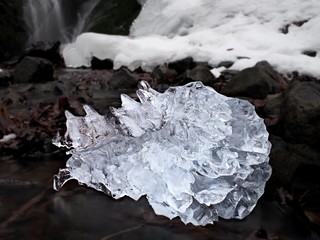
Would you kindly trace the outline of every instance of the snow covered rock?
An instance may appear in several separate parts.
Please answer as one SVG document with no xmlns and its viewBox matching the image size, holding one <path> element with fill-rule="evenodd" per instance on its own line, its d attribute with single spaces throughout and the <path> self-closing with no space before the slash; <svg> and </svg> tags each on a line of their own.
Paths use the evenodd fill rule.
<svg viewBox="0 0 320 240">
<path fill-rule="evenodd" d="M 141 67 L 145 71 L 152 71 L 156 66 L 186 58 L 191 57 L 197 62 L 208 62 L 211 66 L 215 66 L 222 61 L 231 61 L 235 63 L 230 67 L 234 70 L 241 70 L 254 66 L 257 62 L 266 60 L 279 72 L 285 74 L 294 71 L 320 78 L 319 62 L 320 58 L 319 54 L 320 49 L 318 39 L 320 39 L 319 23 L 320 2 L 312 0 L 285 0 L 280 3 L 276 0 L 262 0 L 258 2 L 250 0 L 233 0 L 229 1 L 217 0 L 195 0 L 186 2 L 182 0 L 146 0 L 139 15 L 132 25 L 129 37 L 88 33 L 81 34 L 73 43 L 66 45 L 62 52 L 66 65 L 71 67 L 90 66 L 90 59 L 94 56 L 100 59 L 108 58 L 114 61 L 114 69 L 126 66 L 131 70 Z M 305 55 L 305 51 L 313 51 L 313 57 Z M 285 34 L 282 29 L 285 27 L 287 30 Z M 302 24 L 294 24 L 298 22 Z"/>
<path fill-rule="evenodd" d="M 59 174 L 55 175 L 54 187 L 57 191 L 67 180 L 76 179 L 80 183 L 104 192 L 117 199 L 127 195 L 136 200 L 145 195 L 156 213 L 171 218 L 180 217 L 183 222 L 198 225 L 204 225 L 215 222 L 219 217 L 242 219 L 252 211 L 264 190 L 265 184 L 271 173 L 271 168 L 268 163 L 271 144 L 263 120 L 257 116 L 252 105 L 247 101 L 223 96 L 199 82 L 193 82 L 183 86 L 170 88 L 163 93 L 156 92 L 145 82 L 141 82 L 137 93 L 140 103 L 125 95 L 121 95 L 122 107 L 118 109 L 112 109 L 113 116 L 103 117 L 88 106 L 84 106 L 87 116 L 77 117 L 66 111 L 67 131 L 64 137 L 58 136 L 54 141 L 55 145 L 71 148 L 72 157 L 68 160 L 66 168 L 60 170 Z"/>
</svg>

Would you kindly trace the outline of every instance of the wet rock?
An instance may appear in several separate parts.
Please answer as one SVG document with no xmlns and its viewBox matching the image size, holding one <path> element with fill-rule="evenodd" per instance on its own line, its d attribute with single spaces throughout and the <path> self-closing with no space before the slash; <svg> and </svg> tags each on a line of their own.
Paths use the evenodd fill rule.
<svg viewBox="0 0 320 240">
<path fill-rule="evenodd" d="M 311 57 L 316 57 L 317 56 L 317 52 L 313 50 L 307 50 L 303 52 L 303 54 Z"/>
<path fill-rule="evenodd" d="M 272 146 L 271 151 L 269 156 L 270 158 L 270 164 L 272 167 L 272 174 L 270 180 L 270 182 L 274 182 L 286 185 L 287 184 L 289 184 L 291 178 L 293 173 L 298 165 L 297 163 L 292 163 L 292 161 L 288 159 L 289 151 L 289 147 L 287 143 L 281 138 L 277 136 L 271 135 L 269 137 L 269 141 L 271 142 Z"/>
<path fill-rule="evenodd" d="M 93 57 L 91 61 L 91 68 L 94 69 L 113 69 L 113 61 L 111 59 L 107 59 L 101 60 L 95 57 Z"/>
<path fill-rule="evenodd" d="M 64 77 L 59 77 L 61 78 L 57 81 L 56 82 L 56 87 L 54 89 L 55 92 L 64 94 L 65 95 L 74 95 L 77 90 L 77 86 L 73 81 L 69 79 Z"/>
<path fill-rule="evenodd" d="M 280 94 L 268 95 L 264 103 L 261 108 L 256 108 L 256 110 L 260 117 L 264 118 L 264 121 L 266 125 L 269 132 L 269 133 L 274 134 L 281 135 L 282 131 L 282 126 L 280 125 L 281 117 L 281 111 L 282 103 L 284 98 L 283 94 L 279 93 Z"/>
<path fill-rule="evenodd" d="M 273 95 L 269 95 L 267 96 L 267 100 L 263 108 L 264 111 L 267 116 L 270 115 L 276 115 L 280 116 L 281 114 L 281 108 L 284 97 L 282 94 L 277 94 Z"/>
<path fill-rule="evenodd" d="M 26 56 L 19 64 L 18 63 L 14 69 L 13 74 L 13 78 L 15 83 L 35 83 L 52 81 L 53 79 L 53 66 L 51 62 L 46 59 L 36 57 L 32 57 Z"/>
<path fill-rule="evenodd" d="M 289 24 L 284 25 L 280 30 L 283 34 L 288 34 L 289 32 L 290 27 L 293 25 L 298 26 L 296 27 L 300 27 L 309 21 L 310 20 L 302 20 L 300 21 L 295 21 Z"/>
<path fill-rule="evenodd" d="M 285 138 L 293 143 L 305 143 L 313 145 L 317 145 L 320 140 L 320 83 L 314 82 L 303 82 L 296 84 L 288 91 L 281 107 L 282 111 L 283 120 L 282 124 L 284 130 Z"/>
<path fill-rule="evenodd" d="M 156 82 L 156 83 L 160 84 L 167 83 L 172 84 L 170 83 L 175 83 L 178 76 L 177 72 L 173 69 L 171 69 L 166 66 L 162 65 L 163 66 L 156 67 L 152 73 L 152 76 Z"/>
<path fill-rule="evenodd" d="M 204 83 L 204 84 L 208 84 L 213 82 L 215 78 L 213 74 L 211 72 L 208 66 L 200 64 L 194 68 L 190 70 L 186 70 L 185 74 L 184 75 L 185 81 L 189 82 L 194 81 L 200 81 Z"/>
<path fill-rule="evenodd" d="M 107 80 L 107 86 L 108 84 L 111 89 L 120 89 L 135 88 L 137 85 L 138 81 L 129 70 L 125 68 L 121 68 L 120 70 L 114 72 L 112 76 Z"/>
<path fill-rule="evenodd" d="M 195 68 L 197 64 L 194 61 L 192 57 L 188 57 L 186 58 L 172 62 L 168 64 L 168 68 L 173 69 L 179 74 L 181 74 L 188 70 Z"/>
<path fill-rule="evenodd" d="M 3 95 L 1 98 L 1 103 L 7 106 L 13 107 L 17 108 L 16 107 L 22 106 L 20 105 L 25 102 L 26 98 L 25 95 L 24 95 L 20 93 L 16 90 L 11 88 L 9 88 Z"/>
<path fill-rule="evenodd" d="M 229 79 L 233 77 L 239 73 L 239 72 L 238 70 L 234 70 L 226 69 L 227 70 L 223 70 L 221 73 L 221 76 L 225 79 Z"/>
<path fill-rule="evenodd" d="M 237 56 L 237 59 L 241 60 L 242 59 L 250 59 L 250 57 L 244 56 Z"/>
<path fill-rule="evenodd" d="M 7 87 L 9 84 L 10 83 L 12 82 L 12 77 L 10 72 L 6 71 L 0 71 L 0 88 L 5 87 Z"/>
<path fill-rule="evenodd" d="M 46 59 L 52 62 L 53 63 L 58 63 L 61 61 L 61 57 L 59 53 L 60 42 L 58 41 L 56 42 L 38 42 L 31 45 L 26 51 L 25 56 L 37 57 Z"/>
<path fill-rule="evenodd" d="M 221 93 L 230 96 L 241 96 L 254 98 L 259 99 L 263 99 L 269 94 L 273 94 L 279 92 L 281 88 L 280 80 L 277 73 L 268 62 L 262 61 L 257 63 L 254 67 L 248 68 L 243 70 L 233 77 L 230 80 L 227 84 L 222 90 Z"/>
<path fill-rule="evenodd" d="M 222 67 L 229 68 L 235 63 L 232 61 L 224 61 L 220 62 L 217 66 L 218 67 Z"/>
</svg>

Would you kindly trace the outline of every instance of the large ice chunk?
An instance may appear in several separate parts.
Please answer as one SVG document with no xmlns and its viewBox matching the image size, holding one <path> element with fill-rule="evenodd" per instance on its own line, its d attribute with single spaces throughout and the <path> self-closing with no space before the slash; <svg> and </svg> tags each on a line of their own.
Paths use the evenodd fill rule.
<svg viewBox="0 0 320 240">
<path fill-rule="evenodd" d="M 171 218 L 180 217 L 183 222 L 198 225 L 204 225 L 215 222 L 219 217 L 242 219 L 250 213 L 263 193 L 265 185 L 271 173 L 268 156 L 271 147 L 263 120 L 257 116 L 252 105 L 247 101 L 223 96 L 198 81 L 179 87 L 172 87 L 163 93 L 156 92 L 145 82 L 141 82 L 137 93 L 140 103 L 125 95 L 121 95 L 122 107 L 118 109 L 112 109 L 113 116 L 103 117 L 89 107 L 84 107 L 87 114 L 85 117 L 76 117 L 67 112 L 67 131 L 64 137 L 58 137 L 54 142 L 58 145 L 73 148 L 71 157 L 67 162 L 67 167 L 55 175 L 54 187 L 57 191 L 68 179 L 76 179 L 80 183 L 104 192 L 117 199 L 127 195 L 136 200 L 145 195 L 156 213 Z"/>
</svg>

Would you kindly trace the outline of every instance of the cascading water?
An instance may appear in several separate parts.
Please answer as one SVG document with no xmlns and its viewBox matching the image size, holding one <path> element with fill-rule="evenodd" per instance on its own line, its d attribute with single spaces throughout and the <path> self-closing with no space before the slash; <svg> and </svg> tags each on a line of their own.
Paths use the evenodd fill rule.
<svg viewBox="0 0 320 240">
<path fill-rule="evenodd" d="M 33 42 L 41 40 L 46 41 L 50 41 L 54 39 L 58 36 L 62 35 L 61 32 L 65 27 L 62 12 L 61 5 L 59 0 L 27 0 L 24 6 L 24 18 L 30 35 L 29 38 L 29 42 Z"/>
<path fill-rule="evenodd" d="M 100 14 L 94 16 L 90 16 L 93 11 L 100 1 L 101 0 L 90 0 L 82 4 L 82 6 L 77 14 L 77 23 L 76 25 L 71 32 L 71 35 L 69 35 L 69 40 L 73 41 L 77 36 L 84 32 L 89 30 L 92 27 L 103 17 L 99 15 Z"/>
<path fill-rule="evenodd" d="M 74 9 L 67 9 L 66 5 L 68 2 L 61 0 L 25 0 L 24 9 L 24 15 L 23 15 L 29 34 L 28 42 L 31 43 L 39 41 L 56 41 L 58 40 L 64 43 L 71 42 L 81 33 L 87 31 L 99 20 L 99 16 L 92 17 L 90 16 L 100 1 L 101 0 L 89 0 L 81 1 L 80 6 L 70 6 Z"/>
</svg>

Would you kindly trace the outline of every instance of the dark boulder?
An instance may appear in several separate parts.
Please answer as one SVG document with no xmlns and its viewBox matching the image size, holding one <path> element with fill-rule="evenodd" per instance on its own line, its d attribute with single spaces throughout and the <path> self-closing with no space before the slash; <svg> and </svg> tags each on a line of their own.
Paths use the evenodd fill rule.
<svg viewBox="0 0 320 240">
<path fill-rule="evenodd" d="M 306 50 L 302 52 L 304 53 L 303 54 L 308 56 L 311 57 L 316 57 L 317 55 L 317 51 L 311 50 Z"/>
<path fill-rule="evenodd" d="M 91 68 L 94 69 L 113 69 L 113 61 L 111 59 L 107 59 L 101 60 L 95 57 L 93 57 L 91 61 Z"/>
<path fill-rule="evenodd" d="M 320 83 L 314 82 L 300 82 L 293 85 L 291 89 L 287 92 L 281 108 L 282 110 L 282 126 L 284 130 L 285 138 L 293 143 L 305 143 L 315 145 L 319 144 L 320 140 Z"/>
<path fill-rule="evenodd" d="M 283 94 L 276 94 L 274 95 L 268 95 L 266 99 L 266 101 L 264 105 L 260 107 L 256 107 L 256 111 L 260 117 L 264 118 L 264 121 L 267 127 L 267 129 L 270 134 L 274 134 L 279 136 L 283 136 L 283 130 L 281 124 L 281 111 L 282 103 L 284 98 Z"/>
<path fill-rule="evenodd" d="M 235 63 L 232 61 L 224 61 L 220 62 L 217 66 L 218 67 L 222 67 L 229 68 Z"/>
<path fill-rule="evenodd" d="M 53 64 L 49 61 L 46 59 L 34 57 L 25 57 L 22 61 L 15 66 L 13 73 L 13 78 L 15 83 L 36 83 L 52 81 L 53 79 Z"/>
<path fill-rule="evenodd" d="M 37 57 L 46 59 L 52 62 L 53 63 L 58 63 L 62 61 L 59 51 L 60 46 L 60 42 L 59 41 L 55 42 L 45 42 L 41 41 L 33 44 L 28 48 L 26 49 L 25 56 Z"/>
<path fill-rule="evenodd" d="M 169 84 L 176 83 L 178 79 L 177 80 L 178 75 L 176 71 L 173 69 L 171 69 L 166 66 L 163 65 L 161 66 L 156 67 L 152 73 L 152 76 L 156 83 L 158 84 L 162 84 L 164 83 Z"/>
<path fill-rule="evenodd" d="M 265 114 L 265 116 L 271 115 L 275 115 L 280 116 L 281 114 L 281 106 L 284 98 L 283 94 L 277 94 L 273 95 L 269 95 L 265 104 L 263 107 L 263 110 Z"/>
<path fill-rule="evenodd" d="M 244 69 L 230 79 L 226 86 L 222 89 L 221 93 L 228 96 L 236 96 L 249 97 L 257 99 L 261 99 L 265 98 L 269 94 L 273 94 L 279 92 L 281 89 L 281 85 L 280 80 L 277 73 L 269 63 L 265 61 L 262 61 L 257 63 L 254 67 Z"/>
<path fill-rule="evenodd" d="M 112 76 L 107 80 L 107 85 L 109 85 L 109 88 L 112 89 L 122 89 L 135 88 L 137 85 L 138 81 L 129 70 L 125 68 L 121 68 L 120 70 L 114 72 Z"/>
<path fill-rule="evenodd" d="M 187 70 L 189 70 L 194 68 L 198 65 L 194 61 L 192 57 L 188 57 L 186 58 L 172 62 L 168 64 L 168 68 L 175 70 L 178 74 L 182 74 L 183 73 Z"/>
<path fill-rule="evenodd" d="M 190 70 L 186 70 L 186 71 L 184 75 L 185 81 L 189 82 L 192 81 L 200 81 L 204 83 L 204 84 L 208 84 L 213 82 L 215 78 L 214 76 L 207 65 L 200 64 L 194 68 Z"/>
</svg>

